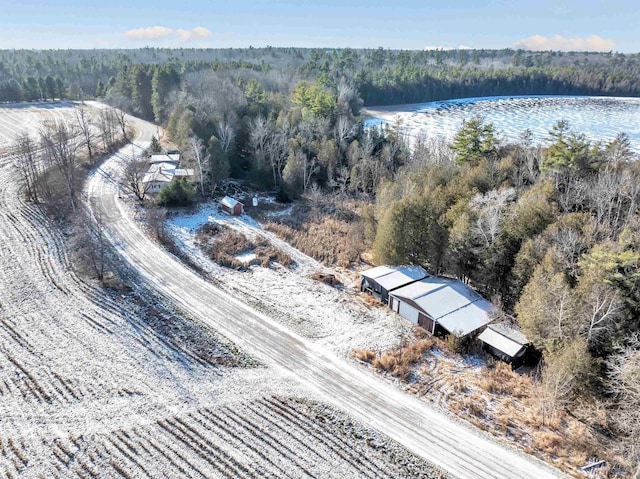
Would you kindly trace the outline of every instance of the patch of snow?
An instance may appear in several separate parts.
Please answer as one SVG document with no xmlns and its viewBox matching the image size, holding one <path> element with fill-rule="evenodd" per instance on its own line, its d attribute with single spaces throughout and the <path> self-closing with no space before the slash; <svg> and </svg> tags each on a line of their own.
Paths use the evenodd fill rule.
<svg viewBox="0 0 640 479">
<path fill-rule="evenodd" d="M 352 349 L 386 350 L 395 346 L 411 331 L 412 325 L 386 307 L 369 305 L 348 291 L 358 291 L 355 275 L 341 280 L 348 282 L 342 291 L 309 278 L 310 273 L 319 272 L 336 273 L 264 229 L 258 222 L 246 214 L 238 217 L 230 217 L 221 213 L 214 203 L 205 203 L 196 212 L 173 216 L 167 222 L 167 231 L 179 247 L 204 271 L 214 278 L 220 287 L 242 298 L 303 335 L 343 356 L 347 355 Z M 249 272 L 241 272 L 220 266 L 213 262 L 200 250 L 195 240 L 195 231 L 207 222 L 215 222 L 245 234 L 250 239 L 261 236 L 286 253 L 298 264 L 292 269 L 277 266 L 273 268 L 252 267 Z"/>
<path fill-rule="evenodd" d="M 286 216 L 290 216 L 292 212 L 293 208 L 293 204 L 287 208 L 283 210 L 279 211 L 269 212 L 267 214 L 268 217 L 276 218 Z"/>
<path fill-rule="evenodd" d="M 235 256 L 236 259 L 242 262 L 247 263 L 251 262 L 252 260 L 256 258 L 256 254 L 254 252 L 250 251 L 251 252 L 246 252 L 242 254 Z"/>
</svg>

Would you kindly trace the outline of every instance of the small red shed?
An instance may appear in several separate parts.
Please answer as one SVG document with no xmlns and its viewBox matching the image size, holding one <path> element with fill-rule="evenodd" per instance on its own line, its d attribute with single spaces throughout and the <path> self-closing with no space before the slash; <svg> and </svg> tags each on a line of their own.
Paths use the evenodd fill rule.
<svg viewBox="0 0 640 479">
<path fill-rule="evenodd" d="M 223 210 L 228 213 L 232 215 L 237 216 L 243 214 L 243 210 L 244 204 L 230 197 L 225 196 L 220 203 Z"/>
</svg>

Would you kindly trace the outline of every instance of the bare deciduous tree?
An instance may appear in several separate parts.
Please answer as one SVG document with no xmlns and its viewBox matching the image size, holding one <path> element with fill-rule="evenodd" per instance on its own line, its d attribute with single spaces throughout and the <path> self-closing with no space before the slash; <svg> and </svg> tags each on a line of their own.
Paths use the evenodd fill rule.
<svg viewBox="0 0 640 479">
<path fill-rule="evenodd" d="M 607 364 L 609 372 L 609 388 L 615 396 L 611 417 L 617 429 L 623 433 L 625 437 L 620 442 L 620 448 L 624 457 L 628 458 L 640 473 L 640 335 L 636 333 L 627 340 L 626 345 L 617 346 L 615 353 L 608 359 Z"/>
<path fill-rule="evenodd" d="M 26 191 L 27 198 L 35 202 L 39 202 L 38 191 L 38 184 L 41 172 L 40 163 L 38 157 L 35 143 L 27 133 L 23 133 L 16 139 L 14 144 L 15 158 L 15 162 L 22 175 L 24 184 Z"/>
<path fill-rule="evenodd" d="M 204 181 L 207 165 L 209 164 L 210 156 L 206 154 L 206 151 L 203 143 L 201 139 L 192 135 L 187 142 L 188 153 L 198 167 L 201 195 L 205 196 Z"/>
<path fill-rule="evenodd" d="M 356 126 L 350 118 L 345 115 L 338 116 L 334 130 L 334 137 L 336 141 L 336 144 L 343 155 L 345 154 L 351 141 L 357 132 Z"/>
<path fill-rule="evenodd" d="M 315 158 L 310 159 L 307 155 L 300 151 L 296 154 L 298 154 L 302 162 L 303 170 L 303 191 L 307 192 L 307 190 L 311 185 L 313 176 L 318 172 L 320 168 Z"/>
<path fill-rule="evenodd" d="M 287 132 L 281 132 L 279 133 L 270 135 L 267 141 L 266 148 L 267 154 L 272 171 L 273 177 L 274 185 L 279 185 L 282 181 L 282 172 L 286 162 L 288 151 L 288 137 Z"/>
<path fill-rule="evenodd" d="M 137 160 L 133 159 L 129 162 L 128 162 L 123 174 L 123 185 L 125 189 L 132 192 L 138 200 L 143 201 L 147 194 L 151 185 L 151 182 L 144 183 L 144 178 L 148 168 L 148 164 L 143 160 Z"/>
<path fill-rule="evenodd" d="M 113 109 L 109 108 L 100 110 L 98 121 L 98 123 L 103 144 L 105 150 L 109 150 L 114 146 L 117 133 L 117 121 Z"/>
<path fill-rule="evenodd" d="M 76 127 L 82 136 L 84 145 L 86 148 L 90 159 L 93 159 L 93 143 L 94 137 L 93 124 L 93 120 L 92 116 L 85 105 L 79 105 L 74 111 L 76 123 Z"/>
<path fill-rule="evenodd" d="M 126 118 L 127 114 L 123 109 L 112 108 L 113 117 L 115 118 L 118 125 L 122 133 L 124 139 L 126 140 L 128 139 L 127 134 L 127 129 L 128 123 Z"/>
<path fill-rule="evenodd" d="M 225 154 L 229 154 L 232 150 L 234 145 L 234 141 L 236 136 L 236 132 L 231 123 L 230 119 L 218 120 L 217 127 L 218 136 L 220 143 L 220 145 Z"/>
<path fill-rule="evenodd" d="M 64 179 L 70 206 L 75 210 L 75 203 L 77 174 L 78 164 L 77 151 L 79 147 L 77 132 L 69 128 L 63 121 L 55 124 L 50 124 L 42 128 L 40 132 L 40 139 L 46 163 L 56 168 L 60 172 Z"/>
<path fill-rule="evenodd" d="M 89 269 L 96 278 L 101 281 L 104 279 L 107 266 L 107 256 L 108 240 L 106 236 L 105 224 L 104 219 L 98 208 L 88 208 L 88 204 L 85 200 L 84 207 L 80 209 L 79 214 L 75 217 L 74 228 L 74 251 L 85 267 Z"/>
<path fill-rule="evenodd" d="M 263 116 L 259 115 L 250 122 L 249 145 L 252 151 L 258 169 L 261 169 L 265 165 L 266 161 L 267 153 L 266 149 L 267 143 L 271 130 L 269 123 Z"/>
</svg>

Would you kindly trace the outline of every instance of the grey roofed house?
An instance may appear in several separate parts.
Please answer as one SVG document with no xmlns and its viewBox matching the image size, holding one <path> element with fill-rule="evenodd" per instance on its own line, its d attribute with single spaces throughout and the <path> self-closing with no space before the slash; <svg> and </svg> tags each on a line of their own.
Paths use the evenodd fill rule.
<svg viewBox="0 0 640 479">
<path fill-rule="evenodd" d="M 422 267 L 415 265 L 409 265 L 407 266 L 380 266 L 361 272 L 361 291 L 366 292 L 375 297 L 385 304 L 388 302 L 389 294 L 391 291 L 419 280 L 428 277 L 429 273 Z"/>
<path fill-rule="evenodd" d="M 491 324 L 477 337 L 485 344 L 485 346 L 492 354 L 509 363 L 517 366 L 523 360 L 529 346 L 529 342 L 516 325 L 508 321 L 504 321 Z"/>
<path fill-rule="evenodd" d="M 432 276 L 413 283 L 393 291 L 390 296 L 390 307 L 399 314 L 422 327 L 432 334 L 440 327 L 447 333 L 451 333 L 461 337 L 466 336 L 482 329 L 492 320 L 492 315 L 495 310 L 494 306 L 467 285 L 456 279 Z"/>
<path fill-rule="evenodd" d="M 156 193 L 171 183 L 175 177 L 183 177 L 188 178 L 194 176 L 194 169 L 177 168 L 178 163 L 174 161 L 152 161 L 148 170 L 143 177 L 142 181 L 144 189 L 149 193 Z M 154 155 L 151 157 L 163 157 L 174 156 L 179 157 L 179 155 Z"/>
</svg>

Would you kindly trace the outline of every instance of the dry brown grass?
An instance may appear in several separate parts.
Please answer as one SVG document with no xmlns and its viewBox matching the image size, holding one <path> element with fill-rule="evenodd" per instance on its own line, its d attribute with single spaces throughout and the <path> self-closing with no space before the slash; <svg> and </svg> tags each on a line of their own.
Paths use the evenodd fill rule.
<svg viewBox="0 0 640 479">
<path fill-rule="evenodd" d="M 502 362 L 488 360 L 485 367 L 464 366 L 459 356 L 449 351 L 445 341 L 429 337 L 417 328 L 415 341 L 402 347 L 383 352 L 376 356 L 371 352 L 355 352 L 355 356 L 390 375 L 411 384 L 410 389 L 430 400 L 446 407 L 472 424 L 497 436 L 510 440 L 524 451 L 539 457 L 572 474 L 592 457 L 606 460 L 610 464 L 622 462 L 606 439 L 590 426 L 595 423 L 606 429 L 605 419 L 593 405 L 573 405 L 572 413 L 560 409 L 542 425 L 542 408 L 536 392 L 536 384 L 532 378 L 515 373 L 510 366 Z M 425 355 L 435 345 L 440 351 L 437 356 Z M 415 370 L 420 374 L 412 375 Z"/>
<path fill-rule="evenodd" d="M 196 241 L 206 254 L 219 265 L 243 271 L 252 265 L 258 265 L 268 268 L 274 261 L 288 268 L 296 263 L 284 252 L 260 236 L 251 241 L 243 234 L 214 223 L 206 223 L 196 232 Z M 241 261 L 235 257 L 252 251 L 255 256 L 249 263 Z"/>
<path fill-rule="evenodd" d="M 480 388 L 489 393 L 500 395 L 507 395 L 519 398 L 528 397 L 530 394 L 532 383 L 531 379 L 527 376 L 522 376 L 512 371 L 508 364 L 501 362 L 496 362 L 493 367 L 487 367 L 483 368 L 482 373 L 477 383 Z"/>
<path fill-rule="evenodd" d="M 368 350 L 364 349 L 366 350 L 355 350 L 354 349 L 353 354 L 358 360 L 363 362 L 370 363 L 375 359 L 377 355 L 374 351 Z"/>
<path fill-rule="evenodd" d="M 270 221 L 265 224 L 265 228 L 303 252 L 326 265 L 337 265 L 343 267 L 347 267 L 360 262 L 362 253 L 364 249 L 364 241 L 359 221 L 349 221 L 329 216 L 311 217 L 302 214 L 279 222 Z"/>
<path fill-rule="evenodd" d="M 386 372 L 399 379 L 406 380 L 410 377 L 412 371 L 412 367 L 424 359 L 424 354 L 433 347 L 435 340 L 431 338 L 426 338 L 389 351 L 384 352 L 370 361 L 373 367 L 382 371 Z M 358 353 L 356 351 L 356 358 Z"/>
</svg>

